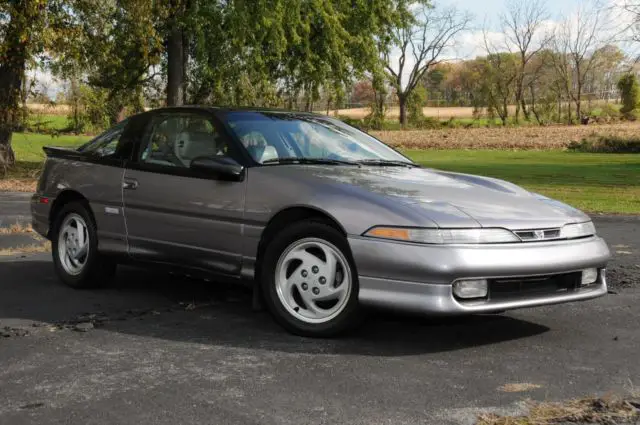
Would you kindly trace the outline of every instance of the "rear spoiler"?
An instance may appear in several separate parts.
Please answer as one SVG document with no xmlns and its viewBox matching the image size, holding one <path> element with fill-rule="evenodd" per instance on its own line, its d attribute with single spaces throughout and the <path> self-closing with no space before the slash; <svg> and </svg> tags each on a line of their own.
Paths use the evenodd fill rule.
<svg viewBox="0 0 640 425">
<path fill-rule="evenodd" d="M 75 149 L 69 148 L 56 147 L 48 146 L 44 146 L 43 150 L 49 158 L 76 159 L 74 160 L 84 159 L 88 158 L 86 154 Z"/>
</svg>

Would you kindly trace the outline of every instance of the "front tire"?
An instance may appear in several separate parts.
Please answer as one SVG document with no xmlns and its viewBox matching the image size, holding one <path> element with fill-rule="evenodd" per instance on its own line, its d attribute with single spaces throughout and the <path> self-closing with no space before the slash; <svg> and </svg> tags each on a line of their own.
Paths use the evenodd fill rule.
<svg viewBox="0 0 640 425">
<path fill-rule="evenodd" d="M 261 283 L 266 305 L 278 323 L 294 334 L 313 337 L 330 337 L 344 332 L 361 323 L 362 313 L 357 299 L 358 291 L 358 278 L 355 266 L 346 238 L 332 226 L 318 221 L 301 221 L 288 227 L 276 235 L 267 245 L 261 269 Z"/>
<path fill-rule="evenodd" d="M 81 202 L 73 202 L 63 206 L 54 219 L 53 230 L 51 237 L 53 261 L 57 275 L 66 285 L 77 289 L 98 287 L 106 283 L 114 276 L 116 269 L 116 264 L 98 252 L 98 243 L 96 225 L 86 205 Z"/>
</svg>

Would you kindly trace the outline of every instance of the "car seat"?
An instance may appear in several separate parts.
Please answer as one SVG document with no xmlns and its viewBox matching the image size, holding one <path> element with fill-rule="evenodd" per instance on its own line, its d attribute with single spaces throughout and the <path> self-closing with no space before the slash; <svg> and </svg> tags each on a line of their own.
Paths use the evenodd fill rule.
<svg viewBox="0 0 640 425">
<path fill-rule="evenodd" d="M 218 139 L 215 134 L 203 127 L 202 123 L 195 122 L 184 131 L 179 134 L 176 140 L 174 147 L 176 157 L 188 168 L 192 160 L 198 157 L 206 156 L 211 157 L 218 155 Z"/>
<path fill-rule="evenodd" d="M 262 163 L 267 160 L 272 159 L 276 159 L 279 157 L 277 151 L 275 147 L 270 145 L 265 145 L 257 146 L 253 145 L 247 147 L 250 154 L 255 161 Z"/>
</svg>

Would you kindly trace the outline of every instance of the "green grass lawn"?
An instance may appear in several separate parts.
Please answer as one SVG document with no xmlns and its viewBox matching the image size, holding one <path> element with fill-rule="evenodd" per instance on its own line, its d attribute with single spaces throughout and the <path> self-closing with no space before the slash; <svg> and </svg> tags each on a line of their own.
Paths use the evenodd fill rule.
<svg viewBox="0 0 640 425">
<path fill-rule="evenodd" d="M 63 115 L 41 114 L 33 113 L 28 116 L 27 125 L 33 131 L 40 132 L 63 131 L 68 127 L 69 123 L 68 118 Z"/>
<path fill-rule="evenodd" d="M 559 151 L 472 151 L 457 150 L 443 151 L 422 151 L 406 151 L 406 153 L 414 160 L 425 166 L 444 170 L 489 176 L 511 181 L 528 189 L 562 201 L 581 209 L 592 212 L 640 214 L 640 154 L 607 154 L 575 153 Z"/>
<path fill-rule="evenodd" d="M 13 133 L 12 145 L 18 161 L 35 162 L 42 161 L 45 155 L 42 149 L 45 146 L 52 146 L 69 147 L 78 146 L 90 139 L 88 136 L 66 135 L 53 136 L 49 135 L 33 133 Z"/>
<path fill-rule="evenodd" d="M 55 136 L 33 133 L 13 133 L 12 146 L 16 156 L 16 166 L 9 170 L 7 178 L 24 179 L 32 178 L 38 173 L 45 158 L 45 154 L 42 148 L 45 146 L 51 146 L 68 147 L 79 146 L 91 138 L 86 136 L 66 135 Z"/>
<path fill-rule="evenodd" d="M 448 150 L 439 151 L 423 150 L 406 152 L 410 157 L 424 166 L 445 170 L 490 176 L 510 181 L 529 189 L 568 203 L 578 208 L 593 212 L 640 214 L 640 154 L 607 154 L 577 153 L 558 151 L 526 151 Z M 88 136 L 54 136 L 26 133 L 16 133 L 13 140 L 18 166 L 10 171 L 9 177 L 20 178 L 31 178 L 38 170 L 44 157 L 42 147 L 46 145 L 63 146 L 77 146 L 88 140 Z"/>
</svg>

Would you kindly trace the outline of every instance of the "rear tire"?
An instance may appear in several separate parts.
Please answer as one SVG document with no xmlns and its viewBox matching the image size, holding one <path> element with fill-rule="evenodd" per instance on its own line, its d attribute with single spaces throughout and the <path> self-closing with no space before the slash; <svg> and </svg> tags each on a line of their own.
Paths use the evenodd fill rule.
<svg viewBox="0 0 640 425">
<path fill-rule="evenodd" d="M 53 230 L 51 237 L 53 261 L 57 275 L 66 285 L 78 289 L 99 287 L 111 280 L 116 273 L 116 263 L 98 252 L 98 244 L 96 224 L 85 203 L 81 202 L 72 202 L 63 206 L 54 219 Z"/>
<path fill-rule="evenodd" d="M 268 242 L 262 263 L 260 281 L 266 306 L 277 322 L 290 332 L 301 336 L 316 337 L 331 337 L 352 329 L 362 322 L 363 315 L 358 302 L 358 278 L 356 268 L 346 238 L 332 226 L 320 221 L 303 221 L 292 224 L 277 234 Z"/>
</svg>

